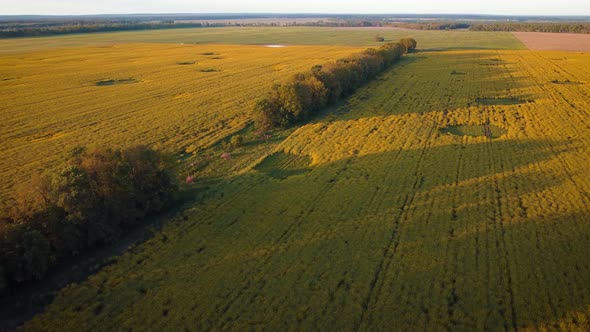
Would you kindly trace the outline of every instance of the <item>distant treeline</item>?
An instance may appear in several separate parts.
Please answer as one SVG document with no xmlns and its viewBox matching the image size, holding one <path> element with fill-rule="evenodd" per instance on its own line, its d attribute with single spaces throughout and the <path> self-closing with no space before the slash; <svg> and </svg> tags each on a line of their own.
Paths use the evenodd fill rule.
<svg viewBox="0 0 590 332">
<path fill-rule="evenodd" d="M 584 22 L 507 22 L 488 22 L 484 23 L 462 22 L 450 22 L 414 22 L 390 23 L 389 26 L 411 29 L 422 30 L 444 30 L 467 29 L 474 31 L 480 31 L 531 32 L 575 33 L 590 33 L 590 23 Z"/>
<path fill-rule="evenodd" d="M 404 23 L 394 23 L 388 24 L 391 26 L 409 29 L 422 30 L 447 30 L 464 29 L 468 29 L 472 26 L 470 23 L 462 22 L 450 22 L 426 22 Z"/>
<path fill-rule="evenodd" d="M 289 21 L 289 17 L 260 17 L 261 21 L 256 21 L 256 18 L 236 16 L 210 16 L 180 17 L 184 20 L 174 17 L 138 17 L 131 16 L 114 19 L 96 19 L 86 18 L 77 20 L 69 19 L 41 19 L 34 21 L 22 19 L 18 20 L 0 20 L 0 38 L 10 38 L 44 36 L 83 33 L 168 29 L 215 27 L 260 26 L 264 27 L 283 26 L 338 27 L 396 27 L 420 30 L 445 30 L 468 29 L 475 31 L 528 31 L 574 33 L 590 33 L 590 22 L 567 22 L 563 21 L 545 22 L 500 22 L 492 21 L 488 22 L 416 20 L 397 22 L 386 19 L 360 16 L 329 17 L 325 18 L 311 17 L 313 20 L 302 22 L 296 20 L 300 17 L 292 17 L 294 21 Z M 201 20 L 191 22 L 190 19 L 196 20 L 197 18 Z M 276 18 L 276 22 L 267 20 Z M 146 21 L 157 19 L 161 19 L 157 21 Z M 203 17 L 211 20 L 204 21 Z"/>
<path fill-rule="evenodd" d="M 173 206 L 177 191 L 176 180 L 169 168 L 165 156 L 149 148 L 139 146 L 123 150 L 112 150 L 104 149 L 89 151 L 83 148 L 76 149 L 69 160 L 56 172 L 41 178 L 29 189 L 19 193 L 0 218 L 0 293 L 22 282 L 42 279 L 50 267 L 85 250 L 113 241 L 132 227 L 145 221 L 149 217 Z"/>
<path fill-rule="evenodd" d="M 166 29 L 197 28 L 210 25 L 199 23 L 179 23 L 169 22 L 147 23 L 127 23 L 123 22 L 109 23 L 95 23 L 82 22 L 84 23 L 74 24 L 69 23 L 66 25 L 55 24 L 25 25 L 0 25 L 0 38 L 36 37 L 43 36 L 83 33 L 109 32 L 120 31 L 145 30 Z"/>
<path fill-rule="evenodd" d="M 377 49 L 371 48 L 361 53 L 352 55 L 334 62 L 314 66 L 310 71 L 297 74 L 287 83 L 274 85 L 266 96 L 257 102 L 254 111 L 254 119 L 257 130 L 263 131 L 275 128 L 284 127 L 307 119 L 312 115 L 328 105 L 334 104 L 343 97 L 350 95 L 358 88 L 375 77 L 384 70 L 388 68 L 405 54 L 414 50 L 417 44 L 413 38 L 405 38 L 396 43 L 387 43 Z"/>
<path fill-rule="evenodd" d="M 471 26 L 471 30 L 476 31 L 492 31 L 537 32 L 567 33 L 583 33 L 585 34 L 590 33 L 590 23 L 583 22 L 577 23 L 543 23 L 521 22 L 504 22 L 502 23 L 484 23 L 474 24 Z"/>
<path fill-rule="evenodd" d="M 325 20 L 319 19 L 315 21 L 304 22 L 290 21 L 283 19 L 276 22 L 260 21 L 225 21 L 221 19 L 201 22 L 177 22 L 173 20 L 165 20 L 157 22 L 145 22 L 123 21 L 108 22 L 102 21 L 68 21 L 26 22 L 22 21 L 14 22 L 0 22 L 0 38 L 38 37 L 45 36 L 84 33 L 90 33 L 124 31 L 143 30 L 172 29 L 209 27 L 250 27 L 254 26 L 263 27 L 288 26 L 333 27 L 367 27 L 384 26 L 384 22 L 364 20 Z"/>
</svg>

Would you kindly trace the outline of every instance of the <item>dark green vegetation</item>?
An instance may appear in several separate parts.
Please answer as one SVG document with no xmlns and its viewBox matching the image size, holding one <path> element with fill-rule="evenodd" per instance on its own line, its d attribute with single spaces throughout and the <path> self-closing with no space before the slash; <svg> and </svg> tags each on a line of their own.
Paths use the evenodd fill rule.
<svg viewBox="0 0 590 332">
<path fill-rule="evenodd" d="M 221 70 L 213 68 L 204 68 L 206 69 L 201 69 L 198 71 L 207 73 L 214 72 L 220 72 Z"/>
<path fill-rule="evenodd" d="M 477 137 L 479 136 L 491 138 L 498 138 L 505 134 L 506 130 L 496 126 L 487 124 L 489 125 L 459 125 L 446 127 L 440 129 L 440 132 L 444 134 L 450 134 L 458 136 L 468 136 Z"/>
<path fill-rule="evenodd" d="M 504 22 L 500 23 L 494 22 L 489 22 L 487 23 L 473 24 L 470 29 L 474 31 L 504 31 L 527 32 L 538 32 L 561 33 L 582 33 L 586 34 L 590 33 L 590 23 L 586 22 L 560 22 L 562 23 L 548 22 L 539 23 L 531 22 Z"/>
<path fill-rule="evenodd" d="M 550 82 L 555 84 L 572 85 L 579 85 L 584 83 L 574 81 L 566 80 L 553 80 Z"/>
<path fill-rule="evenodd" d="M 122 84 L 128 84 L 137 83 L 137 80 L 133 78 L 125 78 L 123 79 L 118 79 L 102 80 L 95 83 L 98 86 L 108 86 Z"/>
<path fill-rule="evenodd" d="M 418 21 L 416 22 L 404 22 L 391 24 L 392 26 L 409 29 L 422 30 L 447 30 L 468 29 L 471 31 L 493 31 L 497 32 L 501 31 L 508 32 L 539 32 L 562 33 L 590 33 L 590 25 L 587 21 L 577 22 L 505 22 L 491 21 L 487 22 L 475 21 Z"/>
<path fill-rule="evenodd" d="M 14 23 L 8 23 L 0 24 L 0 38 L 38 37 L 57 35 L 78 34 L 123 31 L 148 30 L 168 29 L 199 28 L 204 25 L 200 23 L 178 23 L 166 21 L 160 22 L 95 22 L 97 21 L 83 22 L 67 22 L 50 24 L 44 23 L 26 23 L 22 24 Z"/>
<path fill-rule="evenodd" d="M 254 109 L 254 120 L 256 128 L 261 131 L 287 126 L 305 120 L 325 107 L 336 103 L 342 98 L 348 96 L 361 86 L 374 78 L 380 73 L 387 69 L 404 55 L 415 50 L 417 45 L 416 39 L 406 38 L 396 43 L 388 43 L 377 49 L 368 49 L 361 53 L 330 63 L 314 66 L 309 72 L 296 74 L 290 82 L 283 84 L 276 84 L 264 99 L 259 100 Z"/>
<path fill-rule="evenodd" d="M 476 103 L 480 104 L 481 105 L 513 105 L 522 104 L 528 102 L 528 101 L 516 98 L 476 98 Z"/>
<path fill-rule="evenodd" d="M 460 22 L 438 21 L 429 21 L 427 22 L 418 22 L 408 23 L 410 22 L 393 23 L 390 25 L 397 27 L 409 29 L 424 30 L 448 30 L 465 29 L 469 29 L 473 24 L 466 22 Z"/>
<path fill-rule="evenodd" d="M 74 151 L 70 160 L 57 171 L 42 178 L 31 188 L 22 191 L 10 204 L 7 215 L 0 218 L 0 287 L 0 295 L 8 288 L 23 282 L 42 279 L 50 267 L 68 257 L 75 256 L 84 250 L 115 241 L 121 234 L 144 221 L 148 217 L 161 212 L 172 206 L 176 193 L 175 181 L 163 156 L 148 148 L 140 146 L 123 150 L 101 150 L 87 151 L 81 148 Z"/>
<path fill-rule="evenodd" d="M 310 166 L 312 162 L 311 157 L 306 155 L 296 155 L 283 152 L 276 152 L 267 157 L 253 169 L 255 170 L 268 175 L 276 179 L 285 179 L 291 176 L 302 174 L 311 170 Z"/>
</svg>

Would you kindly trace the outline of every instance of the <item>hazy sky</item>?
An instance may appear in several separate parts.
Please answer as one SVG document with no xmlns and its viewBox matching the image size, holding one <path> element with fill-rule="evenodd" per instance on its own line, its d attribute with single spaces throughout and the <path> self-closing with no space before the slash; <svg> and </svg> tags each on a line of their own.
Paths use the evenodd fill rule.
<svg viewBox="0 0 590 332">
<path fill-rule="evenodd" d="M 487 14 L 557 15 L 590 15 L 590 0 L 469 0 L 465 1 L 451 0 L 323 0 L 258 1 L 238 0 L 27 0 L 0 0 L 0 15 L 19 14 L 90 14 L 113 13 L 266 13 L 464 13 Z"/>
</svg>

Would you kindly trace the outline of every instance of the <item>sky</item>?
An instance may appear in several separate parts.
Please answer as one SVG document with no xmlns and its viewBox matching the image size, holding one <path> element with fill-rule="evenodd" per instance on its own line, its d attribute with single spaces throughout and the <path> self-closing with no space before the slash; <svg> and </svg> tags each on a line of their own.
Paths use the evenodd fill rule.
<svg viewBox="0 0 590 332">
<path fill-rule="evenodd" d="M 241 0 L 16 0 L 0 0 L 0 15 L 40 14 L 45 15 L 115 14 L 138 13 L 338 13 L 371 14 L 436 13 L 518 15 L 590 15 L 590 0 L 435 0 L 299 0 L 283 1 L 279 0 L 269 1 Z"/>
</svg>

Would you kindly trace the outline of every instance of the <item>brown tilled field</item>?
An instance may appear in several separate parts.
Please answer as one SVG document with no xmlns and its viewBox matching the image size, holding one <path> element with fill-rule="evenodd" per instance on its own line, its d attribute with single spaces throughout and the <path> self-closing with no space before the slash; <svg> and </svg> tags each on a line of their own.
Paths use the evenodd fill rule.
<svg viewBox="0 0 590 332">
<path fill-rule="evenodd" d="M 584 34 L 554 33 L 530 32 L 513 32 L 513 34 L 527 46 L 530 50 L 545 50 L 568 51 L 590 51 L 590 35 Z"/>
</svg>

